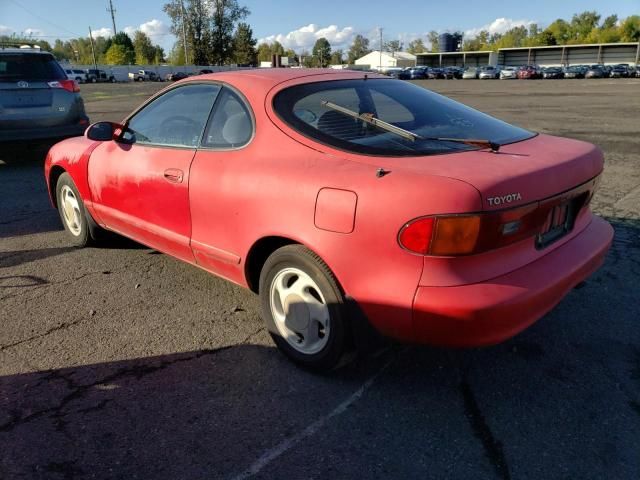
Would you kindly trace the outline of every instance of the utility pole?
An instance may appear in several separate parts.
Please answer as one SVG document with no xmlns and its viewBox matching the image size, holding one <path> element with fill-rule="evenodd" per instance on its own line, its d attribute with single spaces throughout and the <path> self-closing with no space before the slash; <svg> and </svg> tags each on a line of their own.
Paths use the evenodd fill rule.
<svg viewBox="0 0 640 480">
<path fill-rule="evenodd" d="M 117 31 L 116 28 L 115 19 L 115 15 L 116 11 L 113 7 L 112 0 L 109 0 L 109 7 L 107 8 L 107 12 L 110 12 L 112 20 L 113 30 L 113 35 L 116 35 Z"/>
<path fill-rule="evenodd" d="M 380 45 L 379 58 L 379 66 L 378 70 L 381 71 L 382 69 L 382 59 L 383 39 L 383 28 L 381 27 L 379 28 L 380 40 Z"/>
<path fill-rule="evenodd" d="M 184 5 L 184 1 L 182 0 L 181 0 L 182 18 L 182 25 L 183 43 L 184 49 L 185 67 L 188 63 L 187 48 L 186 25 L 185 27 L 186 21 L 186 17 Z"/>
<path fill-rule="evenodd" d="M 95 52 L 94 43 L 93 41 L 91 28 L 89 25 L 90 40 L 92 51 L 93 61 L 94 65 L 94 69 L 98 70 L 97 69 L 97 62 Z"/>
</svg>

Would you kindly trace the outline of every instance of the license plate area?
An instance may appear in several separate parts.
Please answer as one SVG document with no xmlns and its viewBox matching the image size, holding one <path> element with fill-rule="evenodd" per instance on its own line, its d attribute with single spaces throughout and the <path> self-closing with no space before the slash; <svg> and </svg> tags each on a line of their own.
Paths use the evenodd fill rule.
<svg viewBox="0 0 640 480">
<path fill-rule="evenodd" d="M 541 231 L 536 237 L 536 248 L 541 249 L 545 248 L 566 235 L 573 229 L 577 215 L 585 202 L 585 195 L 581 195 L 571 199 L 561 201 L 550 206 L 546 220 Z"/>
</svg>

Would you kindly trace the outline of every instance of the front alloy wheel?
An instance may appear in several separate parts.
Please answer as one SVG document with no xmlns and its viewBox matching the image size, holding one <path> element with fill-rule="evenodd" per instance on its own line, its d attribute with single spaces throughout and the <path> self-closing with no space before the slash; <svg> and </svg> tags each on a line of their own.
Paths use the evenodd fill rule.
<svg viewBox="0 0 640 480">
<path fill-rule="evenodd" d="M 76 247 L 83 247 L 91 243 L 90 227 L 84 205 L 80 195 L 72 179 L 68 173 L 63 173 L 58 179 L 56 186 L 56 192 L 57 206 L 64 228 L 68 232 L 68 236 Z"/>
</svg>

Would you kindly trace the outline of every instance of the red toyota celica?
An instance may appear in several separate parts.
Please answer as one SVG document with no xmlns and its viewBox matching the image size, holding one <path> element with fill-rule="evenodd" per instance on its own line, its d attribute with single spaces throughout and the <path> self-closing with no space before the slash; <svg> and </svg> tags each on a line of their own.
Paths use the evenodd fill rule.
<svg viewBox="0 0 640 480">
<path fill-rule="evenodd" d="M 89 126 L 84 137 L 65 140 L 51 148 L 45 163 L 46 182 L 71 242 L 80 247 L 98 239 L 101 228 L 116 232 L 246 287 L 260 295 L 263 317 L 277 346 L 295 362 L 314 369 L 333 369 L 352 349 L 364 317 L 379 333 L 402 341 L 447 346 L 479 346 L 504 341 L 535 322 L 601 265 L 614 235 L 611 226 L 588 208 L 603 169 L 603 152 L 589 143 L 539 134 L 513 126 L 410 83 L 368 73 L 315 70 L 267 69 L 202 75 L 173 84 L 147 101 L 121 123 L 101 122 Z"/>
</svg>

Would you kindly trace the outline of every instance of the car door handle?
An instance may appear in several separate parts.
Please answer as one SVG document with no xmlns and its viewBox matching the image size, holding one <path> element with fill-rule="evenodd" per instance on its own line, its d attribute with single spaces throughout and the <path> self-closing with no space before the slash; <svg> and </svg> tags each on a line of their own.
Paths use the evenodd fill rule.
<svg viewBox="0 0 640 480">
<path fill-rule="evenodd" d="M 182 183 L 184 174 L 182 170 L 176 169 L 167 169 L 164 173 L 164 178 L 168 181 L 174 183 Z"/>
</svg>

